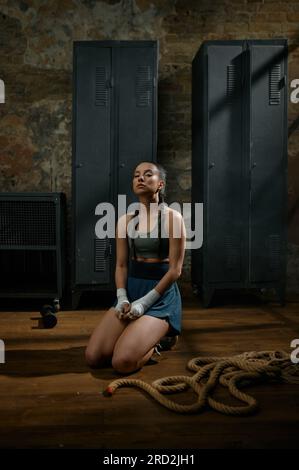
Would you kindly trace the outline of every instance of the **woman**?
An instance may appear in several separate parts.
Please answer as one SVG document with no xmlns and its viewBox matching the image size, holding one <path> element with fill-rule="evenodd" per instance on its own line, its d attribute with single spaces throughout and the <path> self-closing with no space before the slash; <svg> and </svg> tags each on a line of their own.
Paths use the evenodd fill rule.
<svg viewBox="0 0 299 470">
<path fill-rule="evenodd" d="M 92 367 L 99 367 L 112 359 L 112 365 L 119 373 L 131 373 L 141 368 L 151 357 L 159 340 L 164 337 L 179 335 L 181 331 L 181 297 L 176 280 L 180 277 L 184 260 L 186 233 L 183 218 L 180 213 L 163 204 L 166 180 L 166 172 L 161 165 L 143 161 L 134 169 L 133 190 L 139 199 L 139 210 L 132 214 L 126 214 L 119 218 L 116 228 L 116 261 L 115 280 L 117 291 L 117 299 L 114 304 L 104 315 L 100 323 L 93 333 L 86 349 L 86 361 Z M 135 214 L 139 214 L 138 222 L 139 228 L 137 238 L 128 234 L 130 225 L 136 220 Z M 158 225 L 158 237 L 146 237 Z M 164 232 L 167 236 L 161 237 L 162 219 Z"/>
</svg>

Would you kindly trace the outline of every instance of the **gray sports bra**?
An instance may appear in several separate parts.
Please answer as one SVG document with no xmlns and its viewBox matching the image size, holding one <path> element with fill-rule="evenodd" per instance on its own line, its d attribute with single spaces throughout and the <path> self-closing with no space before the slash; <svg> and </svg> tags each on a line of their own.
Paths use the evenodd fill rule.
<svg viewBox="0 0 299 470">
<path fill-rule="evenodd" d="M 161 209 L 158 212 L 158 237 L 148 236 L 154 231 L 156 227 L 142 236 L 139 234 L 134 238 L 128 235 L 128 239 L 130 251 L 130 259 L 133 253 L 134 259 L 138 256 L 145 258 L 158 258 L 163 259 L 168 258 L 169 254 L 169 238 L 161 238 Z M 136 233 L 137 226 L 140 224 L 138 218 L 134 229 L 134 233 Z M 139 214 L 139 210 L 136 210 L 133 217 Z"/>
</svg>

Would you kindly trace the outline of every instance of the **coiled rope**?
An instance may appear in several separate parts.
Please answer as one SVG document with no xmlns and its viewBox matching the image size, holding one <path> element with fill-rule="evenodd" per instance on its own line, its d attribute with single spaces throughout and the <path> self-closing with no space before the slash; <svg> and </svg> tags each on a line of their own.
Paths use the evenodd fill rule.
<svg viewBox="0 0 299 470">
<path fill-rule="evenodd" d="M 239 355 L 224 357 L 195 357 L 186 364 L 188 369 L 196 373 L 192 376 L 183 375 L 166 377 L 156 380 L 150 384 L 138 379 L 122 378 L 112 381 L 103 393 L 104 396 L 111 396 L 119 388 L 125 386 L 135 386 L 145 391 L 163 406 L 177 413 L 195 413 L 204 410 L 207 406 L 221 413 L 229 415 L 246 415 L 254 412 L 258 409 L 258 404 L 255 398 L 241 391 L 238 387 L 250 385 L 259 382 L 283 382 L 299 384 L 299 366 L 290 362 L 290 355 L 284 351 L 255 351 L 243 353 Z M 217 384 L 227 387 L 231 395 L 247 405 L 239 406 L 232 406 L 215 400 L 211 395 Z M 180 392 L 187 390 L 190 386 L 197 395 L 197 401 L 192 404 L 179 404 L 163 395 Z"/>
</svg>

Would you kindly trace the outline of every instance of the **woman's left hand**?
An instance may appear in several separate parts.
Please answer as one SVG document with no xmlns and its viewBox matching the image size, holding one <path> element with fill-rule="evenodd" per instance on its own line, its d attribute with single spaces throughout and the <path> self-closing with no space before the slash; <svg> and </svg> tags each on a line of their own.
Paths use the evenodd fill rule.
<svg viewBox="0 0 299 470">
<path fill-rule="evenodd" d="M 127 318 L 133 320 L 138 318 L 144 314 L 161 296 L 161 294 L 154 288 L 150 291 L 144 296 L 136 300 L 131 303 L 131 307 L 129 311 L 123 318 Z"/>
<path fill-rule="evenodd" d="M 127 313 L 123 315 L 123 318 L 126 319 L 134 320 L 138 318 L 143 315 L 145 311 L 145 307 L 143 303 L 139 299 L 131 303 L 131 307 Z"/>
</svg>

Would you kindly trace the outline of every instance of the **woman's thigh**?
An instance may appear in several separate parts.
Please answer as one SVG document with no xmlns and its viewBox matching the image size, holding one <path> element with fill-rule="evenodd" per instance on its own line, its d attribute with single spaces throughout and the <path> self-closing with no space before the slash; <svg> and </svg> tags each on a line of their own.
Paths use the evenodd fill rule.
<svg viewBox="0 0 299 470">
<path fill-rule="evenodd" d="M 168 331 L 169 325 L 166 320 L 150 316 L 144 315 L 137 319 L 130 322 L 119 337 L 114 348 L 113 359 L 137 360 L 138 360 L 148 353 Z"/>
<path fill-rule="evenodd" d="M 114 347 L 116 342 L 120 336 L 126 328 L 129 322 L 128 320 L 121 320 L 118 318 L 114 307 L 111 307 L 104 315 L 99 323 L 93 332 L 88 343 L 86 351 L 86 355 L 94 358 L 107 357 L 111 357 L 113 353 Z"/>
</svg>

